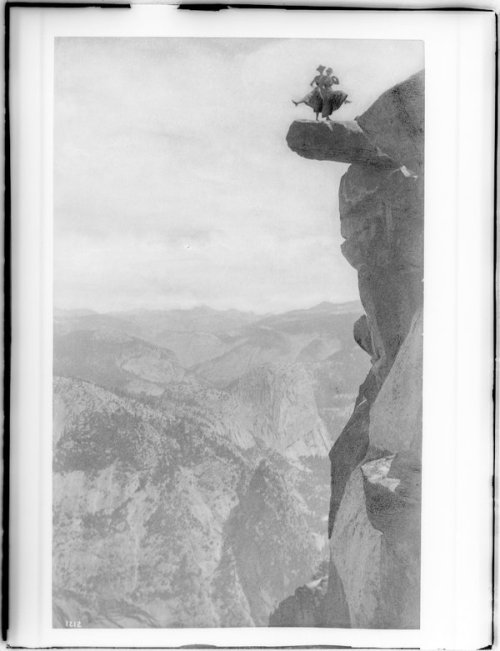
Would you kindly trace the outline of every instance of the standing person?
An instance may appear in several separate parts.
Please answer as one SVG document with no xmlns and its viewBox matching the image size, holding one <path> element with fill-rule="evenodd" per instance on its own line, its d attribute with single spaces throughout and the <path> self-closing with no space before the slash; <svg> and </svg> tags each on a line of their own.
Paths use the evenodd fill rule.
<svg viewBox="0 0 500 651">
<path fill-rule="evenodd" d="M 333 73 L 332 68 L 327 68 L 326 73 L 322 78 L 319 87 L 322 98 L 322 116 L 328 121 L 330 121 L 330 115 L 337 110 L 345 103 L 350 103 L 347 98 L 347 94 L 339 90 L 334 91 L 331 86 L 339 84 L 339 79 Z"/>
<path fill-rule="evenodd" d="M 292 100 L 295 106 L 303 103 L 311 107 L 315 113 L 317 121 L 320 112 L 322 111 L 323 105 L 323 101 L 320 89 L 322 82 L 323 84 L 325 66 L 319 65 L 316 70 L 320 74 L 316 75 L 309 86 L 315 86 L 313 90 L 311 91 L 299 101 Z"/>
</svg>

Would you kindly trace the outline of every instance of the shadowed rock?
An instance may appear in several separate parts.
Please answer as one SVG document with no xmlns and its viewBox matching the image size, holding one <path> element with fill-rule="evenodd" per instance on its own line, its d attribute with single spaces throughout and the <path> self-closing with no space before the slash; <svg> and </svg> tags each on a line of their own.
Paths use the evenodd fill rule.
<svg viewBox="0 0 500 651">
<path fill-rule="evenodd" d="M 380 577 L 381 593 L 378 598 L 377 619 L 379 625 L 392 625 L 397 621 L 400 628 L 418 628 L 420 605 L 420 516 L 421 466 L 419 457 L 410 453 L 401 453 L 363 464 L 361 468 L 364 485 L 364 497 L 366 513 L 373 528 L 382 534 L 384 543 L 380 566 Z"/>
<path fill-rule="evenodd" d="M 400 348 L 397 356 L 371 410 L 369 432 L 370 443 L 375 447 L 395 453 L 410 452 L 420 457 L 421 445 L 422 402 L 412 396 L 420 396 L 422 392 L 422 314 L 418 311 L 411 325 L 409 334 Z M 412 399 L 400 400 L 403 395 L 409 395 Z"/>
<path fill-rule="evenodd" d="M 276 610 L 270 615 L 269 626 L 292 627 L 311 627 L 324 626 L 323 619 L 323 612 L 325 601 L 325 596 L 328 585 L 328 575 L 322 577 L 298 588 L 293 595 L 281 602 Z"/>
<path fill-rule="evenodd" d="M 354 323 L 353 330 L 353 335 L 356 342 L 360 347 L 372 357 L 374 353 L 371 334 L 368 323 L 367 318 L 365 313 Z"/>
<path fill-rule="evenodd" d="M 422 70 L 411 77 L 404 82 L 396 85 L 382 94 L 378 100 L 362 115 L 356 119 L 369 141 L 392 157 L 416 172 L 422 166 L 424 150 L 424 71 Z"/>
<path fill-rule="evenodd" d="M 316 574 L 310 582 L 298 588 L 295 593 L 280 603 L 270 617 L 269 626 L 282 627 L 314 627 L 347 628 L 351 627 L 350 617 L 342 582 L 331 559 L 328 567 Z"/>
<path fill-rule="evenodd" d="M 369 141 L 358 124 L 354 121 L 338 122 L 320 122 L 305 120 L 299 120 L 292 123 L 287 134 L 287 144 L 295 152 L 305 158 L 310 159 L 372 165 L 385 169 L 393 169 L 400 166 Z"/>
<path fill-rule="evenodd" d="M 369 444 L 368 432 L 369 426 L 369 402 L 363 397 L 356 405 L 352 415 L 330 452 L 331 470 L 331 496 L 328 529 L 328 535 L 331 536 L 336 516 L 343 498 L 346 485 L 352 472 L 365 457 Z"/>
</svg>

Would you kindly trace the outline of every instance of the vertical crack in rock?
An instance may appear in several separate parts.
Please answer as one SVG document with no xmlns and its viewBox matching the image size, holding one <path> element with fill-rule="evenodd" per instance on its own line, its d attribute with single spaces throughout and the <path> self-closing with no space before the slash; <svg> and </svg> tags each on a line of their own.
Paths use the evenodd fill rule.
<svg viewBox="0 0 500 651">
<path fill-rule="evenodd" d="M 352 415 L 330 452 L 331 468 L 331 498 L 329 518 L 330 560 L 327 586 L 320 582 L 316 592 L 299 590 L 280 605 L 271 618 L 271 625 L 287 626 L 298 612 L 307 625 L 371 628 L 419 628 L 420 566 L 422 375 L 423 237 L 424 72 L 420 72 L 383 93 L 356 122 L 322 123 L 298 120 L 291 125 L 286 139 L 290 148 L 304 158 L 352 163 L 340 181 L 339 200 L 343 254 L 358 273 L 359 294 L 366 314 L 353 325 L 353 337 L 371 358 L 372 367 L 359 392 Z"/>
</svg>

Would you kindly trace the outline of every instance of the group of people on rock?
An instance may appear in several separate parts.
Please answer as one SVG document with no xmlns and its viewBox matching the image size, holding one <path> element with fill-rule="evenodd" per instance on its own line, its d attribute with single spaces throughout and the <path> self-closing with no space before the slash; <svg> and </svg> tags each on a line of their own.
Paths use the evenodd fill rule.
<svg viewBox="0 0 500 651">
<path fill-rule="evenodd" d="M 312 108 L 315 113 L 317 121 L 320 113 L 322 117 L 329 121 L 332 113 L 340 108 L 345 103 L 350 103 L 348 96 L 345 92 L 338 90 L 333 90 L 333 86 L 339 84 L 339 79 L 333 73 L 332 68 L 326 68 L 321 64 L 316 69 L 319 74 L 315 76 L 310 85 L 314 89 L 298 101 L 292 100 L 295 106 L 305 104 Z"/>
</svg>

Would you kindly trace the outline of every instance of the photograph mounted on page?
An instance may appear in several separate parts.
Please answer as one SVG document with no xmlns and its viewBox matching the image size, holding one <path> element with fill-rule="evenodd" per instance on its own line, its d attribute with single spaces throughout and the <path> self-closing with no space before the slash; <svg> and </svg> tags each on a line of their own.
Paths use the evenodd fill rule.
<svg viewBox="0 0 500 651">
<path fill-rule="evenodd" d="M 53 628 L 325 627 L 367 629 L 419 629 L 420 593 L 424 179 L 424 47 L 422 41 L 265 38 L 59 38 L 55 40 L 54 132 L 53 585 Z"/>
</svg>

